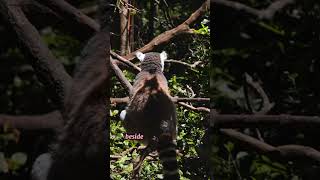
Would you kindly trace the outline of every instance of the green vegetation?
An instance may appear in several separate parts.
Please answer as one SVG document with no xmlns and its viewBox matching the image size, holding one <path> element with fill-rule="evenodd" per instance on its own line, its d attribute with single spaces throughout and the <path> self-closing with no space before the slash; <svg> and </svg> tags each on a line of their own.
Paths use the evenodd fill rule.
<svg viewBox="0 0 320 180">
<path fill-rule="evenodd" d="M 185 65 L 172 62 L 165 63 L 165 67 L 164 74 L 168 80 L 170 91 L 172 96 L 183 97 L 191 97 L 194 92 L 195 97 L 207 97 L 209 90 L 209 71 L 210 53 L 209 12 L 206 15 L 198 20 L 193 27 L 194 34 L 182 34 L 175 37 L 171 42 L 156 49 L 155 51 L 160 51 L 165 50 L 168 54 L 168 60 L 174 59 L 190 65 Z M 207 113 L 194 111 L 182 106 L 177 105 L 178 125 L 178 139 L 177 137 L 178 148 L 181 155 L 178 160 L 182 179 L 204 179 L 208 178 L 204 165 L 199 160 L 199 148 L 204 131 L 203 123 Z M 112 179 L 130 179 L 133 168 L 133 162 L 137 161 L 139 156 L 139 152 L 138 148 L 141 144 L 131 140 L 125 140 L 123 136 L 125 131 L 119 118 L 119 114 L 126 105 L 118 105 L 111 108 L 110 141 L 110 149 L 111 155 L 110 170 Z M 197 6 L 186 5 L 179 1 L 172 1 L 168 2 L 170 8 L 163 10 L 163 2 L 157 5 L 158 9 L 154 24 L 155 28 L 154 37 L 174 27 L 170 26 L 171 21 L 175 27 L 186 20 L 195 10 L 201 6 L 201 2 L 195 4 Z M 162 169 L 158 156 L 151 156 L 144 161 L 140 175 L 141 179 L 162 179 Z M 149 0 L 145 5 L 137 6 L 139 10 L 135 15 L 138 24 L 141 19 L 143 26 L 135 29 L 136 33 L 138 34 L 147 32 L 150 19 L 148 16 Z M 129 94 L 123 90 L 119 81 L 114 77 L 113 82 L 112 97 L 124 97 Z M 125 71 L 126 76 L 131 83 L 134 79 L 134 75 Z M 209 103 L 193 103 L 194 106 L 209 106 Z M 170 14 L 171 19 L 166 19 L 164 12 Z M 142 40 L 148 39 L 149 35 L 145 34 L 142 38 Z M 139 43 L 135 46 L 138 48 L 144 45 Z"/>
</svg>

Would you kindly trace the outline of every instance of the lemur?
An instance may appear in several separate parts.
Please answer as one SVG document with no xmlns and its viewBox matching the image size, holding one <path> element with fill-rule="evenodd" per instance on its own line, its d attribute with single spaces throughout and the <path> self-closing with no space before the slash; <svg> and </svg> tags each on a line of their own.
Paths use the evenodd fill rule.
<svg viewBox="0 0 320 180">
<path fill-rule="evenodd" d="M 167 58 L 166 52 L 158 53 L 152 52 L 144 54 L 137 51 L 136 56 L 141 62 L 141 72 L 137 74 L 131 91 L 130 92 L 130 100 L 126 109 L 121 112 L 120 117 L 124 122 L 124 126 L 128 134 L 129 133 L 139 133 L 143 135 L 143 139 L 142 142 L 146 145 L 156 142 L 156 146 L 159 153 L 160 162 L 162 162 L 163 168 L 164 179 L 171 179 L 173 180 L 180 179 L 178 168 L 176 150 L 176 136 L 177 132 L 176 112 L 175 105 L 170 95 L 167 81 L 163 73 L 164 67 L 164 62 Z"/>
</svg>

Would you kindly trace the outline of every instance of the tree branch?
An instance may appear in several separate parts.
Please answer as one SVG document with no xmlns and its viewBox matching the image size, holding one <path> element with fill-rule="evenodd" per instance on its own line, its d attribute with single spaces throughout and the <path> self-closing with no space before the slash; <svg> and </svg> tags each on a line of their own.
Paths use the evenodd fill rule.
<svg viewBox="0 0 320 180">
<path fill-rule="evenodd" d="M 177 103 L 180 102 L 210 102 L 210 98 L 184 98 L 172 97 L 173 102 Z M 111 104 L 124 103 L 128 103 L 129 101 L 129 97 L 124 97 L 122 98 L 112 98 L 110 99 L 111 103 Z"/>
<path fill-rule="evenodd" d="M 120 54 L 123 55 L 124 55 L 129 52 L 129 13 L 130 13 L 128 8 L 129 0 L 121 0 L 119 4 L 120 4 L 119 10 L 120 22 Z"/>
<path fill-rule="evenodd" d="M 68 23 L 64 23 L 69 27 L 69 30 L 73 32 L 73 34 L 82 39 L 87 39 L 92 36 L 95 32 L 99 31 L 100 27 L 100 26 L 96 21 L 89 17 L 79 10 L 71 5 L 67 2 L 63 0 L 36 0 L 40 3 L 43 3 L 51 9 L 60 15 L 64 21 Z"/>
<path fill-rule="evenodd" d="M 277 0 L 268 6 L 266 9 L 258 10 L 241 3 L 227 0 L 211 0 L 212 3 L 220 4 L 234 9 L 239 11 L 243 11 L 247 13 L 255 16 L 260 19 L 265 19 L 269 20 L 273 18 L 276 13 L 277 12 L 286 7 L 287 5 L 292 4 L 296 1 L 294 0 Z"/>
<path fill-rule="evenodd" d="M 132 88 L 132 85 L 131 84 L 127 79 L 121 70 L 116 64 L 114 60 L 110 57 L 111 59 L 111 66 L 113 70 L 116 75 L 116 76 L 120 82 L 123 87 L 127 89 L 128 92 L 130 92 Z"/>
<path fill-rule="evenodd" d="M 192 14 L 188 19 L 181 24 L 174 28 L 165 32 L 164 32 L 156 37 L 143 47 L 129 54 L 124 57 L 126 59 L 131 60 L 135 57 L 135 53 L 138 51 L 143 52 L 148 52 L 150 51 L 161 44 L 169 42 L 172 38 L 182 33 L 190 33 L 191 29 L 190 30 L 190 25 L 192 24 L 207 11 L 208 7 L 209 9 L 210 0 L 208 0 L 202 4 L 202 6 L 193 13 Z"/>
<path fill-rule="evenodd" d="M 255 89 L 262 99 L 262 108 L 258 111 L 257 111 L 253 108 L 252 108 L 248 92 L 248 86 L 245 85 L 244 91 L 247 104 L 250 111 L 252 113 L 256 115 L 262 115 L 267 113 L 274 107 L 274 103 L 271 103 L 267 95 L 263 89 L 258 82 L 254 82 L 252 77 L 247 73 L 243 74 L 245 75 L 246 84 L 252 85 L 250 86 Z M 255 128 L 255 130 L 259 139 L 259 140 L 264 141 L 264 140 L 260 131 L 258 128 Z"/>
<path fill-rule="evenodd" d="M 118 104 L 125 104 L 129 103 L 129 97 L 126 97 L 122 98 L 110 98 L 110 99 L 111 104 L 115 104 L 113 105 Z"/>
<path fill-rule="evenodd" d="M 91 5 L 93 6 L 86 7 L 81 9 L 81 12 L 87 15 L 89 15 L 97 13 L 98 7 L 97 5 Z"/>
<path fill-rule="evenodd" d="M 46 87 L 50 93 L 52 99 L 56 104 L 62 105 L 66 92 L 70 85 L 72 80 L 70 76 L 66 72 L 62 64 L 58 61 L 57 61 L 48 48 L 42 41 L 40 36 L 38 32 L 32 24 L 27 19 L 22 11 L 19 6 L 13 5 L 9 5 L 8 1 L 2 0 L 4 1 L 0 1 L 0 11 L 4 19 L 6 19 L 11 26 L 14 31 L 19 39 L 25 51 L 24 52 L 28 55 L 32 65 L 36 72 L 39 79 Z"/>
<path fill-rule="evenodd" d="M 132 68 L 133 68 L 133 70 L 137 73 L 141 71 L 141 68 L 140 68 L 131 62 L 121 56 L 116 53 L 112 51 L 110 51 L 111 55 L 118 60 L 123 63 Z"/>
<path fill-rule="evenodd" d="M 267 95 L 263 89 L 260 85 L 259 83 L 253 81 L 252 77 L 249 74 L 245 73 L 245 78 L 247 83 L 253 87 L 259 94 L 261 96 L 263 104 L 261 110 L 257 111 L 251 108 L 254 114 L 265 114 L 271 110 L 274 106 L 274 103 L 271 103 Z M 248 103 L 250 103 L 249 101 Z"/>
<path fill-rule="evenodd" d="M 29 130 L 48 129 L 52 129 L 61 128 L 62 126 L 62 122 L 63 122 L 61 114 L 59 111 L 54 111 L 47 114 L 39 115 L 18 115 L 20 116 L 6 115 L 0 114 L 0 126 L 4 126 L 6 124 L 13 128 Z"/>
<path fill-rule="evenodd" d="M 187 104 L 183 102 L 178 102 L 178 104 L 187 108 L 194 111 L 205 112 L 209 113 L 210 111 L 210 109 L 205 107 L 195 107 L 191 105 Z"/>
<path fill-rule="evenodd" d="M 34 0 L 21 0 L 21 1 L 19 4 L 19 5 L 28 18 L 29 20 L 33 25 L 39 29 L 41 29 L 49 25 L 58 23 L 58 22 L 62 20 L 62 18 L 55 12 L 46 6 L 41 4 Z M 45 22 L 44 20 L 45 18 Z"/>
<path fill-rule="evenodd" d="M 231 138 L 239 141 L 244 144 L 245 144 L 246 148 L 248 146 L 262 153 L 266 153 L 271 155 L 280 156 L 281 158 L 292 159 L 300 158 L 302 159 L 306 158 L 309 160 L 314 160 L 320 163 L 320 152 L 310 147 L 298 145 L 286 145 L 275 147 L 266 143 L 260 141 L 252 137 L 231 129 L 221 129 L 220 132 L 225 135 L 230 137 Z"/>
<path fill-rule="evenodd" d="M 190 68 L 194 68 L 200 64 L 201 64 L 201 61 L 197 61 L 192 64 L 191 64 L 177 60 L 169 59 L 164 61 L 168 63 L 173 63 L 180 64 L 186 66 Z"/>
<path fill-rule="evenodd" d="M 174 97 L 171 99 L 175 102 L 210 102 L 210 98 L 184 98 Z"/>
<path fill-rule="evenodd" d="M 281 115 L 240 115 L 242 114 L 236 115 L 225 115 L 217 114 L 213 112 L 210 113 L 210 118 L 209 122 L 210 126 L 214 127 L 212 126 L 223 128 L 232 128 L 255 127 L 264 127 L 262 128 L 271 127 L 314 127 L 320 127 L 320 117 L 314 116 L 303 116 Z"/>
</svg>

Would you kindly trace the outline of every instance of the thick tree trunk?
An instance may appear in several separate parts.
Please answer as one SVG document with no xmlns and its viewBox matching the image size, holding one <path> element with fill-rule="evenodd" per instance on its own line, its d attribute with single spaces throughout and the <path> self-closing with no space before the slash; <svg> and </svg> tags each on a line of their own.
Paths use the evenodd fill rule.
<svg viewBox="0 0 320 180">
<path fill-rule="evenodd" d="M 122 55 L 126 55 L 128 52 L 129 30 L 128 32 L 129 26 L 129 10 L 128 8 L 129 0 L 122 0 L 122 2 L 120 6 L 120 54 Z"/>
</svg>

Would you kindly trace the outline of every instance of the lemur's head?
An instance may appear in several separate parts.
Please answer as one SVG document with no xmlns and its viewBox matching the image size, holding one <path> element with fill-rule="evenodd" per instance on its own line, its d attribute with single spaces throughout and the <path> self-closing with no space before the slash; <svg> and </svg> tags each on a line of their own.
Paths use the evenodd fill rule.
<svg viewBox="0 0 320 180">
<path fill-rule="evenodd" d="M 151 71 L 155 71 L 159 70 L 163 71 L 164 69 L 164 62 L 167 58 L 167 53 L 164 51 L 160 53 L 155 52 L 151 52 L 143 54 L 142 52 L 137 52 L 136 54 L 137 58 L 141 61 L 141 68 L 142 70 Z"/>
</svg>

